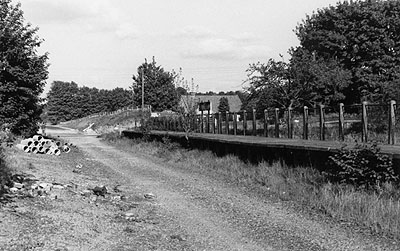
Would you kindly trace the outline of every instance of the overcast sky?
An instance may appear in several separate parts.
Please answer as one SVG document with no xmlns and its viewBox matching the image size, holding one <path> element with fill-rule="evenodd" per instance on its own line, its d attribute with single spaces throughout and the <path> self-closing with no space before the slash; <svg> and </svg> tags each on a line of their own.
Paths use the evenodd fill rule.
<svg viewBox="0 0 400 251">
<path fill-rule="evenodd" d="M 199 91 L 225 91 L 242 89 L 242 83 L 246 78 L 245 71 L 250 63 L 265 62 L 270 58 L 279 58 L 279 54 L 283 54 L 288 61 L 287 51 L 290 47 L 299 45 L 293 30 L 306 16 L 319 8 L 335 5 L 338 0 L 140 0 L 20 0 L 26 21 L 39 28 L 38 36 L 45 40 L 39 52 L 48 52 L 50 65 L 46 91 L 54 80 L 73 81 L 81 86 L 96 87 L 100 89 L 111 89 L 117 87 L 128 88 L 132 83 L 132 75 L 137 73 L 137 68 L 146 58 L 150 61 L 154 55 L 157 62 L 168 71 L 182 69 L 186 79 L 194 78 L 195 83 L 199 85 Z"/>
</svg>

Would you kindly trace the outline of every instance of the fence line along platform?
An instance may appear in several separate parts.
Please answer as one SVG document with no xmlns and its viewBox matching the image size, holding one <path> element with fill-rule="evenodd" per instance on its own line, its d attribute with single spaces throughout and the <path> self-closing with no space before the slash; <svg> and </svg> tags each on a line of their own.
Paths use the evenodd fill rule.
<svg viewBox="0 0 400 251">
<path fill-rule="evenodd" d="M 310 165 L 318 169 L 323 169 L 326 165 L 328 158 L 345 145 L 350 147 L 356 144 L 345 143 L 337 141 L 304 140 L 296 139 L 277 138 L 220 134 L 196 133 L 192 133 L 187 136 L 189 140 L 187 140 L 185 132 L 157 131 L 151 131 L 148 135 L 150 139 L 161 140 L 166 136 L 173 142 L 177 142 L 184 146 L 206 150 L 210 150 L 220 156 L 230 154 L 236 155 L 242 159 L 253 163 L 263 161 L 283 161 L 289 165 Z M 396 145 L 379 145 L 381 152 L 392 156 L 396 172 L 400 173 L 400 146 Z M 121 132 L 125 137 L 132 138 L 137 138 L 143 136 L 142 132 L 126 130 Z"/>
</svg>

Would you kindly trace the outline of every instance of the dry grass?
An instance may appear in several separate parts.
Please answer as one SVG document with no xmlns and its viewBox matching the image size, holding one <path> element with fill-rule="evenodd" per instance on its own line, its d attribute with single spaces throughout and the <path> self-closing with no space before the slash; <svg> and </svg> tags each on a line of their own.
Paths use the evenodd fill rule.
<svg viewBox="0 0 400 251">
<path fill-rule="evenodd" d="M 11 181 L 11 172 L 6 162 L 4 152 L 3 154 L 3 149 L 0 145 L 0 198 L 6 191 L 6 187 L 4 186 L 9 186 Z"/>
<path fill-rule="evenodd" d="M 160 157 L 171 163 L 176 167 L 220 178 L 246 186 L 254 187 L 269 194 L 273 194 L 282 200 L 289 200 L 323 214 L 328 215 L 338 220 L 350 222 L 365 226 L 375 232 L 395 237 L 400 239 L 400 193 L 397 187 L 390 184 L 384 184 L 378 192 L 373 192 L 358 190 L 352 187 L 329 183 L 322 174 L 314 169 L 305 167 L 290 168 L 280 163 L 262 163 L 255 165 L 245 163 L 234 156 L 216 157 L 211 151 L 185 150 L 169 142 L 167 138 L 164 143 L 158 142 L 144 142 L 140 140 L 128 140 L 111 134 L 105 137 L 105 140 L 122 149 Z"/>
</svg>

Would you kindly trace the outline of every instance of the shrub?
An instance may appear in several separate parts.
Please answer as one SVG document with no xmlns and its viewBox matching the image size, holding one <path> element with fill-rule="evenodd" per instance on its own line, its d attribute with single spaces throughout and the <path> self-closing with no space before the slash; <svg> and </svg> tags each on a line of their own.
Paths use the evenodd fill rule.
<svg viewBox="0 0 400 251">
<path fill-rule="evenodd" d="M 3 148 L 1 146 L 0 149 L 0 197 L 5 193 L 7 192 L 5 186 L 10 186 L 11 184 L 11 173 L 9 169 L 6 164 L 4 156 Z"/>
<path fill-rule="evenodd" d="M 375 144 L 370 145 L 366 144 L 356 144 L 354 148 L 343 147 L 334 155 L 329 157 L 328 169 L 327 169 L 326 174 L 331 181 L 341 183 L 353 185 L 356 187 L 376 190 L 381 184 L 388 182 L 394 182 L 398 180 L 398 175 L 394 172 L 392 158 L 388 155 L 380 153 L 380 148 Z"/>
</svg>

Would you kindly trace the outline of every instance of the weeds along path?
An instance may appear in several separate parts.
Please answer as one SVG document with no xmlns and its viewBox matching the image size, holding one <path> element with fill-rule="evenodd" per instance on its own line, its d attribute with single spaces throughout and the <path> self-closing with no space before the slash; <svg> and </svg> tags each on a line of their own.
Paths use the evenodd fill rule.
<svg viewBox="0 0 400 251">
<path fill-rule="evenodd" d="M 242 188 L 219 182 L 208 177 L 184 171 L 164 162 L 158 158 L 125 152 L 101 142 L 99 138 L 87 136 L 83 137 L 71 131 L 52 131 L 68 139 L 86 152 L 88 159 L 98 161 L 110 168 L 108 173 L 109 179 L 129 190 L 155 194 L 154 203 L 165 219 L 169 219 L 170 228 L 180 228 L 184 234 L 175 238 L 187 243 L 186 250 L 398 250 L 397 247 L 381 243 L 345 228 L 328 225 L 322 222 L 317 222 L 284 207 L 278 202 L 263 201 L 244 192 Z"/>
</svg>

